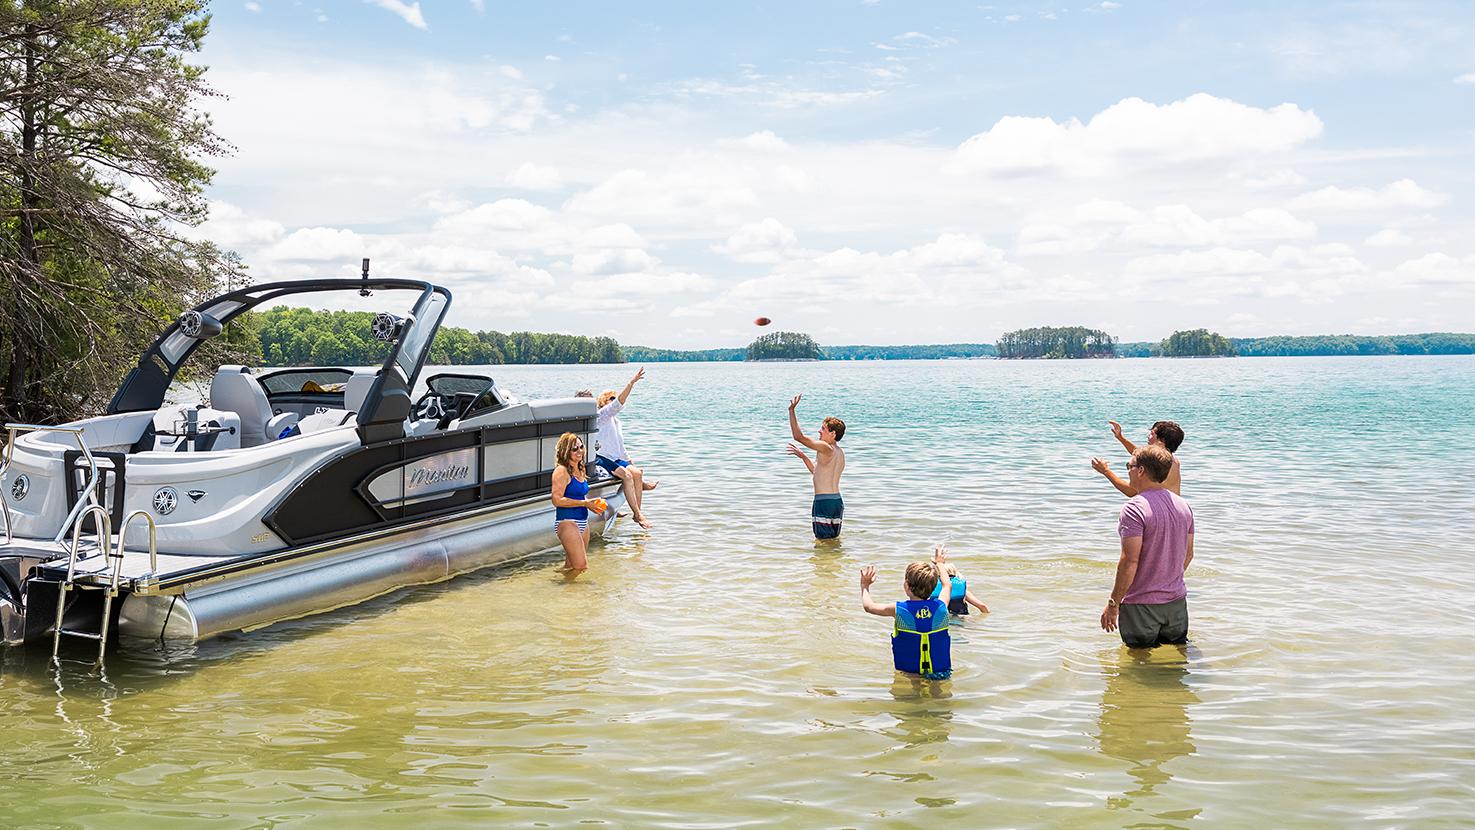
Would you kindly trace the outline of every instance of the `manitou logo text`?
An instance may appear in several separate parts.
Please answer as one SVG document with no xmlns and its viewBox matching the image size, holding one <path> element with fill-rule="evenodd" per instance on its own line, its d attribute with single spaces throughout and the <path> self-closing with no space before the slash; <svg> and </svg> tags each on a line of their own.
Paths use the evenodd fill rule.
<svg viewBox="0 0 1475 830">
<path fill-rule="evenodd" d="M 470 465 L 456 465 L 444 468 L 436 468 L 422 467 L 414 470 L 410 475 L 409 484 L 413 487 L 422 487 L 447 482 L 458 481 L 470 475 Z"/>
<path fill-rule="evenodd" d="M 447 493 L 477 483 L 475 477 L 477 458 L 475 449 L 464 449 L 411 463 L 404 468 L 404 498 L 412 498 Z"/>
</svg>

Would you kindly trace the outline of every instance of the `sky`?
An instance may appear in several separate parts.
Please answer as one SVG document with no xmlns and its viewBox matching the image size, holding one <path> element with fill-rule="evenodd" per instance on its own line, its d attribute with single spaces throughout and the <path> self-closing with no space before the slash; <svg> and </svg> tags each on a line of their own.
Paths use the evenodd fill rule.
<svg viewBox="0 0 1475 830">
<path fill-rule="evenodd" d="M 1202 326 L 1229 336 L 1475 331 L 1475 4 L 1464 2 L 1166 1 L 927 3 L 892 0 L 789 0 L 785 2 L 500 2 L 496 0 L 215 0 L 202 62 L 218 95 L 202 104 L 235 153 L 212 161 L 211 219 L 195 232 L 241 254 L 254 281 L 357 274 L 366 255 L 377 275 L 429 278 L 455 293 L 447 324 L 476 329 L 558 331 L 668 348 L 730 347 L 751 341 L 758 315 L 832 345 L 991 342 L 1006 330 L 1043 325 L 1086 325 L 1134 342 Z"/>
</svg>

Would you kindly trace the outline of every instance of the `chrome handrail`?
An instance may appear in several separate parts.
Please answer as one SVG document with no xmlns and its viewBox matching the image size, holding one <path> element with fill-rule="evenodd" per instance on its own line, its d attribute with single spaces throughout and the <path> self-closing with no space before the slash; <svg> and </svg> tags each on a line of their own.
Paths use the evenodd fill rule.
<svg viewBox="0 0 1475 830">
<path fill-rule="evenodd" d="M 121 560 L 124 553 L 124 543 L 128 527 L 135 517 L 142 516 L 147 521 L 150 565 L 149 576 L 153 576 L 157 571 L 156 523 L 147 511 L 140 509 L 136 509 L 125 517 L 119 527 L 118 537 L 114 556 Z M 116 573 L 112 588 L 116 589 Z"/>
<path fill-rule="evenodd" d="M 71 549 L 69 554 L 67 572 L 64 581 L 58 586 L 56 615 L 53 632 L 53 663 L 59 659 L 60 640 L 63 633 L 63 619 L 66 607 L 66 594 L 74 588 L 73 580 L 76 562 L 80 548 L 80 538 L 83 522 L 80 516 L 73 524 Z M 107 554 L 107 545 L 111 537 L 111 520 L 107 511 L 97 504 L 85 506 L 82 516 L 86 517 L 96 513 L 98 517 L 98 545 L 100 552 Z M 104 642 L 99 651 L 99 661 L 105 641 L 105 633 L 102 638 Z M 106 618 L 107 610 L 104 610 L 105 617 L 103 625 L 106 626 Z"/>
<path fill-rule="evenodd" d="M 97 463 L 83 437 L 85 428 L 14 423 L 7 423 L 5 427 L 8 433 L 4 462 L 0 469 L 0 476 L 9 469 L 18 432 L 34 432 L 49 431 L 66 432 L 72 434 L 88 464 L 89 476 L 88 483 L 52 541 L 59 544 L 65 536 L 69 528 L 78 523 L 81 516 L 89 504 L 97 506 L 96 491 L 99 479 Z M 7 544 L 11 541 L 8 498 L 4 492 L 0 492 L 0 501 L 3 505 L 7 532 Z M 70 471 L 63 469 L 63 477 L 70 477 Z M 70 487 L 70 480 L 65 484 Z"/>
</svg>

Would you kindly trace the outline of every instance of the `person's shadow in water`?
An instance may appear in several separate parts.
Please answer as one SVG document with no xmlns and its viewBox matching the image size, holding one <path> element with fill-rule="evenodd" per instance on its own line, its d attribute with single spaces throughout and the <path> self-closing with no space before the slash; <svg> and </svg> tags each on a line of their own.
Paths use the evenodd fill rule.
<svg viewBox="0 0 1475 830">
<path fill-rule="evenodd" d="M 1108 809 L 1125 809 L 1142 800 L 1154 797 L 1173 777 L 1165 767 L 1175 759 L 1196 753 L 1190 730 L 1189 707 L 1201 701 L 1186 682 L 1196 650 L 1191 646 L 1163 646 L 1153 649 L 1130 649 L 1124 646 L 1101 657 L 1106 687 L 1101 705 L 1098 740 L 1101 754 L 1129 763 L 1128 772 L 1136 781 L 1136 788 L 1108 799 Z M 1200 812 L 1197 808 L 1154 814 L 1160 820 L 1190 820 Z"/>
</svg>

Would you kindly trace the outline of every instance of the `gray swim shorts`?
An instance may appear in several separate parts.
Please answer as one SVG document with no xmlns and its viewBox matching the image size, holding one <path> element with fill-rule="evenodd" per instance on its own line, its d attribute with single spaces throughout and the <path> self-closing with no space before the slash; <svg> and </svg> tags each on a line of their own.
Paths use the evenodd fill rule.
<svg viewBox="0 0 1475 830">
<path fill-rule="evenodd" d="M 1149 648 L 1165 644 L 1186 644 L 1189 624 L 1186 597 L 1168 603 L 1158 604 L 1121 604 L 1118 623 L 1122 641 L 1128 646 L 1134 648 Z"/>
</svg>

